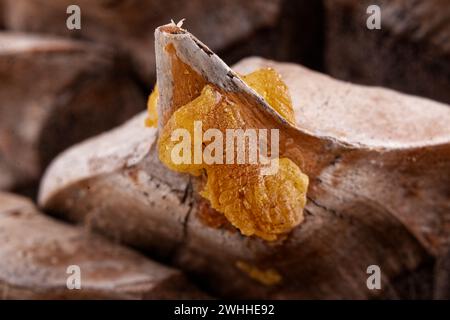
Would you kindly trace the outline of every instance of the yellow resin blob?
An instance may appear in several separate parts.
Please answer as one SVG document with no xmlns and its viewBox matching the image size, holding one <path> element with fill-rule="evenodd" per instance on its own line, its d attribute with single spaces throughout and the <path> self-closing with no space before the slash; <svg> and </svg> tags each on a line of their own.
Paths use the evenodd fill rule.
<svg viewBox="0 0 450 320">
<path fill-rule="evenodd" d="M 148 109 L 146 121 L 145 123 L 147 127 L 156 127 L 157 125 L 158 118 L 157 109 L 157 102 L 159 94 L 157 86 L 155 85 L 154 89 L 149 97 L 147 104 L 147 111 Z"/>
<path fill-rule="evenodd" d="M 268 286 L 272 286 L 281 283 L 282 279 L 281 275 L 274 269 L 268 269 L 264 270 L 243 261 L 236 261 L 236 267 L 240 270 L 245 273 L 251 278 L 264 285 Z"/>
<path fill-rule="evenodd" d="M 187 163 L 178 164 L 173 161 L 173 152 L 180 142 L 171 135 L 177 129 L 186 129 L 194 138 L 194 121 L 202 121 L 202 134 L 210 128 L 218 129 L 225 134 L 226 129 L 241 129 L 252 128 L 252 120 L 244 109 L 250 107 L 241 104 L 211 85 L 206 85 L 199 96 L 174 112 L 160 133 L 158 144 L 159 158 L 166 166 L 172 170 L 198 176 L 202 175 L 206 177 L 206 182 L 200 194 L 210 202 L 212 208 L 224 214 L 230 223 L 240 230 L 243 235 L 250 236 L 254 235 L 267 240 L 274 240 L 291 230 L 303 220 L 303 209 L 306 203 L 306 193 L 308 185 L 308 178 L 290 158 L 279 158 L 278 169 L 274 175 L 262 175 L 263 165 L 259 163 L 253 164 L 225 164 Z M 294 114 L 288 90 L 278 74 L 272 69 L 261 69 L 241 78 L 266 100 L 275 110 L 289 122 L 294 123 Z M 149 109 L 148 125 L 156 125 L 157 88 L 149 98 L 148 110 Z M 189 157 L 193 160 L 194 142 L 192 138 Z M 201 150 L 206 151 L 207 145 L 203 144 Z"/>
</svg>

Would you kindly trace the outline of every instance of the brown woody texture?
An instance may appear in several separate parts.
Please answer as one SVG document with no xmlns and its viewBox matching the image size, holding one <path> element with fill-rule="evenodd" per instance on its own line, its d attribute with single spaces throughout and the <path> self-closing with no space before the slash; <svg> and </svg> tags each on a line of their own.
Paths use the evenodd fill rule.
<svg viewBox="0 0 450 320">
<path fill-rule="evenodd" d="M 32 203 L 25 198 L 6 193 L 0 193 L 0 240 L 2 244 L 0 248 L 0 298 L 5 299 L 168 299 L 205 298 L 206 296 L 192 286 L 180 272 L 174 269 L 160 265 L 131 250 L 110 242 L 81 228 L 68 225 L 40 213 Z M 74 265 L 80 268 L 81 290 L 67 288 L 67 280 L 71 274 L 67 274 L 68 267 Z"/>
<path fill-rule="evenodd" d="M 385 86 L 408 93 L 419 95 L 450 103 L 450 1 L 443 0 L 325 0 L 326 18 L 327 27 L 326 32 L 326 68 L 330 74 L 341 79 L 359 83 Z M 369 30 L 366 26 L 366 21 L 369 16 L 366 12 L 368 5 L 378 5 L 381 10 L 381 30 Z"/>
<path fill-rule="evenodd" d="M 0 36 L 0 121 L 0 189 L 18 190 L 36 184 L 47 164 L 60 152 L 71 145 L 86 138 L 116 126 L 145 108 L 145 100 L 139 89 L 127 72 L 125 66 L 121 64 L 118 56 L 106 48 L 80 41 L 18 33 L 2 32 Z"/>
<path fill-rule="evenodd" d="M 34 1 L 20 0 L 6 0 L 6 9 L 7 15 L 5 23 L 11 30 L 45 33 L 75 37 L 79 37 L 107 44 L 128 54 L 133 62 L 134 69 L 145 80 L 154 79 L 155 71 L 153 36 L 155 28 L 159 25 L 169 23 L 171 18 L 176 22 L 186 17 L 190 29 L 203 39 L 215 50 L 223 49 L 229 45 L 247 39 L 255 32 L 260 29 L 268 28 L 275 25 L 281 9 L 281 0 L 252 0 L 248 1 L 232 0 L 207 1 L 201 0 L 192 0 L 188 2 L 177 0 L 168 0 L 164 1 L 156 0 L 108 1 L 70 0 L 38 0 Z M 82 30 L 68 30 L 66 26 L 66 8 L 73 4 L 78 5 L 82 11 Z M 219 30 L 221 35 L 217 36 Z"/>
<path fill-rule="evenodd" d="M 420 268 L 438 255 L 448 240 L 450 151 L 448 122 L 450 115 L 447 105 L 404 95 L 384 89 L 363 87 L 340 82 L 293 64 L 282 64 L 254 58 L 242 61 L 235 68 L 242 74 L 269 65 L 281 74 L 292 94 L 298 129 L 309 132 L 324 152 L 313 158 L 323 166 L 317 173 L 312 162 L 305 169 L 311 180 L 305 221 L 286 238 L 274 244 L 242 236 L 198 197 L 193 183 L 188 177 L 168 171 L 158 161 L 154 144 L 156 129 L 142 127 L 145 115 L 141 115 L 107 134 L 87 141 L 68 150 L 53 163 L 41 185 L 40 205 L 72 221 L 84 222 L 96 230 L 159 256 L 168 257 L 177 265 L 204 280 L 203 285 L 220 296 L 256 298 L 359 298 L 408 296 L 409 291 L 402 292 L 401 277 Z M 254 280 L 239 267 L 242 262 L 261 272 L 277 272 L 283 280 L 271 287 Z M 374 263 L 382 267 L 383 291 L 371 291 L 366 288 L 366 267 Z M 306 164 L 315 151 L 308 141 L 296 141 L 305 151 Z M 72 167 L 70 173 L 63 169 L 68 166 Z"/>
</svg>

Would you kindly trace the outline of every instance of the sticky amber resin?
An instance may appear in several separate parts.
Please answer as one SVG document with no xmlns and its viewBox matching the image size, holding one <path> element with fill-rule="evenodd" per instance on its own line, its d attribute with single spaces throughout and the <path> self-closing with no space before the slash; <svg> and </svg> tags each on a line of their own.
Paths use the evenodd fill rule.
<svg viewBox="0 0 450 320">
<path fill-rule="evenodd" d="M 266 68 L 251 73 L 247 75 L 242 76 L 242 79 L 253 89 L 266 100 L 273 109 L 274 109 L 282 116 L 291 123 L 295 123 L 295 118 L 290 97 L 287 86 L 282 80 L 279 74 L 273 68 Z M 158 119 L 157 112 L 158 88 L 156 84 L 149 98 L 147 104 L 148 115 L 146 121 L 146 125 L 150 127 L 155 127 Z"/>
<path fill-rule="evenodd" d="M 259 70 L 242 77 L 245 82 L 260 95 L 263 97 L 266 102 L 282 116 L 292 124 L 295 124 L 295 117 L 290 97 L 287 86 L 282 80 L 280 75 L 272 68 L 268 68 Z"/>
<path fill-rule="evenodd" d="M 272 286 L 282 282 L 282 277 L 276 270 L 271 268 L 269 269 L 263 270 L 257 267 L 243 261 L 236 261 L 236 267 L 245 273 L 251 278 L 267 286 Z"/>
<path fill-rule="evenodd" d="M 306 202 L 305 196 L 308 183 L 308 179 L 294 162 L 287 158 L 280 158 L 279 163 L 279 168 L 276 174 L 264 176 L 260 174 L 260 167 L 256 165 L 218 165 L 206 167 L 208 177 L 205 189 L 200 194 L 211 202 L 211 206 L 216 210 L 223 213 L 228 220 L 236 227 L 240 229 L 241 233 L 248 236 L 255 235 L 267 240 L 276 240 L 277 236 L 288 232 L 303 220 L 302 212 Z"/>
<path fill-rule="evenodd" d="M 210 201 L 212 208 L 224 214 L 227 219 L 246 236 L 256 235 L 266 240 L 276 240 L 278 236 L 288 232 L 303 220 L 303 211 L 306 201 L 306 194 L 308 183 L 308 178 L 293 161 L 287 158 L 280 158 L 278 170 L 274 175 L 262 175 L 263 164 L 208 164 L 204 162 L 197 164 L 193 164 L 194 138 L 191 139 L 190 162 L 186 164 L 178 164 L 173 161 L 173 152 L 181 141 L 172 139 L 172 133 L 177 129 L 185 129 L 189 132 L 190 137 L 194 137 L 194 121 L 202 121 L 202 133 L 211 128 L 218 129 L 225 134 L 225 129 L 239 129 L 254 128 L 254 121 L 244 109 L 250 107 L 230 98 L 225 94 L 213 86 L 206 85 L 198 97 L 175 111 L 162 130 L 158 143 L 159 155 L 161 161 L 172 170 L 187 173 L 196 176 L 206 173 L 207 180 L 201 195 Z M 277 73 L 271 69 L 262 69 L 242 78 L 269 103 L 278 112 L 290 122 L 294 122 L 294 114 L 287 88 Z M 152 100 L 154 105 L 148 107 L 156 109 L 156 101 Z"/>
<path fill-rule="evenodd" d="M 149 127 L 156 127 L 157 125 L 158 118 L 157 109 L 157 102 L 159 94 L 157 85 L 156 84 L 152 92 L 149 97 L 147 104 L 147 116 L 145 124 Z"/>
</svg>

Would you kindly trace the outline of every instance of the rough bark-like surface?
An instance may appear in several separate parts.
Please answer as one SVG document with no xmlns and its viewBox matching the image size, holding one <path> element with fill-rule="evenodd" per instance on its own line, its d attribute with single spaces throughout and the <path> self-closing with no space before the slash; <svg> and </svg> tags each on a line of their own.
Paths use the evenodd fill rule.
<svg viewBox="0 0 450 320">
<path fill-rule="evenodd" d="M 358 83 L 390 87 L 404 92 L 424 96 L 450 104 L 450 40 L 450 2 L 446 0 L 363 0 L 325 0 L 327 28 L 326 43 L 327 47 L 326 56 L 326 70 L 336 77 Z M 366 26 L 366 21 L 369 16 L 366 12 L 368 5 L 379 5 L 381 9 L 381 30 L 369 30 Z"/>
<path fill-rule="evenodd" d="M 254 298 L 356 298 L 409 296 L 407 292 L 389 290 L 402 275 L 413 272 L 432 259 L 448 238 L 449 207 L 450 135 L 448 124 L 450 112 L 447 106 L 427 100 L 403 95 L 389 90 L 365 87 L 340 82 L 293 64 L 283 64 L 255 58 L 242 61 L 235 70 L 243 74 L 264 66 L 271 66 L 281 74 L 291 93 L 298 127 L 288 129 L 302 134 L 305 140 L 295 141 L 305 158 L 301 168 L 310 176 L 311 185 L 309 190 L 305 221 L 293 230 L 287 238 L 274 243 L 251 237 L 244 237 L 197 195 L 196 183 L 191 183 L 189 177 L 168 171 L 157 160 L 155 141 L 156 129 L 142 127 L 143 114 L 112 132 L 89 140 L 68 150 L 55 161 L 47 172 L 40 189 L 40 205 L 73 221 L 81 221 L 109 236 L 172 259 L 177 265 L 199 277 L 209 289 L 222 296 Z M 261 271 L 272 270 L 282 276 L 281 282 L 271 286 L 262 285 L 242 270 L 242 262 Z M 382 272 L 382 290 L 368 290 L 366 268 L 373 264 L 380 265 Z M 195 67 L 209 67 L 203 63 L 214 56 L 206 49 L 198 53 Z M 218 76 L 223 66 L 218 65 Z"/>
<path fill-rule="evenodd" d="M 179 271 L 156 263 L 133 251 L 112 243 L 81 228 L 68 225 L 41 214 L 28 199 L 0 192 L 0 240 L 2 244 L 0 248 L 0 298 L 5 299 L 180 299 L 206 297 L 192 286 Z M 66 269 L 72 265 L 80 266 L 81 275 L 81 290 L 67 288 L 67 280 L 69 276 Z"/>
<path fill-rule="evenodd" d="M 439 299 L 450 299 L 450 246 L 442 254 L 438 259 L 435 270 L 435 293 L 434 298 Z"/>
<path fill-rule="evenodd" d="M 0 36 L 0 189 L 15 189 L 35 183 L 39 178 L 48 163 L 61 151 L 75 143 L 118 125 L 145 108 L 145 102 L 139 89 L 121 65 L 119 58 L 106 49 L 84 42 L 4 32 Z"/>
<path fill-rule="evenodd" d="M 162 1 L 158 0 L 102 1 L 80 0 L 76 1 L 68 0 L 36 0 L 32 1 L 24 0 L 7 0 L 7 16 L 6 23 L 8 27 L 14 30 L 29 31 L 79 37 L 109 44 L 130 54 L 133 60 L 137 72 L 146 80 L 154 79 L 155 69 L 153 33 L 155 28 L 159 25 L 167 23 L 172 19 L 176 21 L 186 18 L 186 24 L 215 50 L 223 49 L 236 42 L 247 38 L 258 29 L 273 26 L 279 16 L 281 0 L 222 0 L 216 1 L 194 0 L 189 1 L 171 0 Z M 81 30 L 68 30 L 66 26 L 66 8 L 75 3 L 81 8 L 82 16 L 82 25 Z"/>
<path fill-rule="evenodd" d="M 154 150 L 149 152 L 156 138 L 156 129 L 143 127 L 146 114 L 142 113 L 122 126 L 104 135 L 93 138 L 74 149 L 67 150 L 53 166 L 59 177 L 55 180 L 52 172 L 48 173 L 49 177 L 44 180 L 41 192 L 42 204 L 50 211 L 62 209 L 64 218 L 77 222 L 82 221 L 91 227 L 114 238 L 141 248 L 149 252 L 154 252 L 163 257 L 171 253 L 183 242 L 185 220 L 191 208 L 188 195 L 189 179 L 185 176 L 179 176 L 169 171 L 160 163 Z M 61 207 L 47 204 L 49 193 L 57 192 L 54 196 L 65 203 Z M 67 211 L 64 207 L 72 197 L 78 197 L 82 201 L 73 204 L 73 208 Z M 95 194 L 100 196 L 96 200 L 90 197 Z M 75 188 L 65 188 L 75 182 Z M 97 202 L 101 198 L 108 201 Z M 111 138 L 115 141 L 111 145 Z"/>
<path fill-rule="evenodd" d="M 385 288 L 386 294 L 380 298 L 401 299 L 411 299 L 416 300 L 433 299 L 434 293 L 434 269 L 435 259 L 430 257 L 429 259 L 425 259 L 425 261 L 413 271 L 407 272 L 397 277 Z"/>
</svg>

